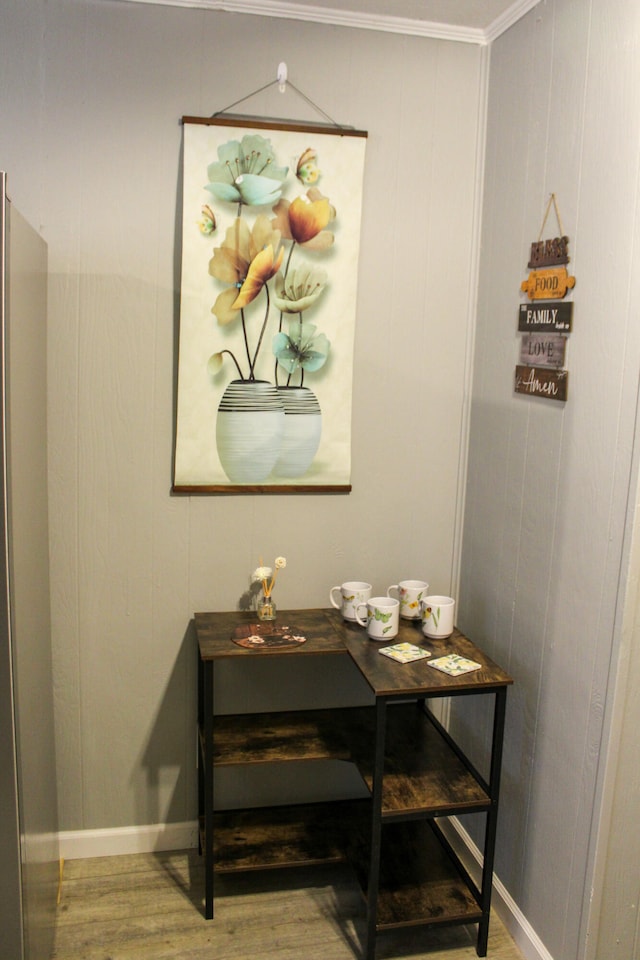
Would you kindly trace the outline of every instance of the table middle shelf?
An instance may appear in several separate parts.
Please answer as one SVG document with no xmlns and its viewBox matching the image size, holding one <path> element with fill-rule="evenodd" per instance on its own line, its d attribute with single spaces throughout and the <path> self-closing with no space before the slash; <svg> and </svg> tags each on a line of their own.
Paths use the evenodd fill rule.
<svg viewBox="0 0 640 960">
<path fill-rule="evenodd" d="M 355 764 L 370 792 L 373 788 L 373 763 L 375 740 L 375 707 L 355 707 L 306 711 L 217 716 L 214 720 L 213 745 L 214 767 L 261 763 L 280 763 L 315 760 L 340 760 Z M 432 816 L 488 810 L 491 800 L 484 785 L 438 727 L 415 702 L 388 705 L 381 817 L 392 819 L 427 815 Z M 201 744 L 204 751 L 204 735 L 201 730 Z"/>
</svg>

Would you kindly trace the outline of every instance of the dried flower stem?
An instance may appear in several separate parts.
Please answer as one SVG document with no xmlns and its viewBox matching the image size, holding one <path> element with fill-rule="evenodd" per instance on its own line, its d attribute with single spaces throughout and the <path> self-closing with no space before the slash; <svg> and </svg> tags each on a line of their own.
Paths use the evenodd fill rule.
<svg viewBox="0 0 640 960">
<path fill-rule="evenodd" d="M 270 578 L 262 576 L 261 580 L 263 592 L 265 598 L 270 598 L 277 578 L 278 571 L 286 566 L 286 558 L 282 557 L 277 557 L 275 561 L 275 569 L 272 575 L 268 567 Z M 260 559 L 260 565 L 257 572 L 264 569 L 262 556 Z"/>
</svg>

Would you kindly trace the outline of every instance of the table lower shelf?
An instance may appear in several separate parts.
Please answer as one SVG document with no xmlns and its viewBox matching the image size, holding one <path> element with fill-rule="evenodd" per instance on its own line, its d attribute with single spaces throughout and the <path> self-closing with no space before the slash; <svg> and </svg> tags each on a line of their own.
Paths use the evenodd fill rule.
<svg viewBox="0 0 640 960">
<path fill-rule="evenodd" d="M 369 800 L 357 801 L 344 801 L 223 811 L 214 813 L 214 871 L 218 873 L 279 868 L 345 861 L 349 837 L 370 811 Z M 201 842 L 204 847 L 204 830 L 201 822 Z"/>
<path fill-rule="evenodd" d="M 351 863 L 366 899 L 369 865 L 367 855 L 371 808 L 369 800 L 359 800 L 217 812 L 214 817 L 214 869 L 216 873 L 265 870 L 343 862 Z M 423 925 L 479 922 L 482 918 L 482 912 L 470 883 L 439 841 L 431 820 L 386 825 L 383 830 L 382 864 L 377 906 L 377 930 Z"/>
<path fill-rule="evenodd" d="M 479 922 L 483 915 L 478 900 L 478 895 L 462 869 L 450 856 L 438 838 L 437 829 L 430 820 L 389 825 L 383 828 L 380 878 L 377 902 L 377 930 L 424 925 Z M 368 862 L 365 858 L 356 866 L 356 872 L 366 898 L 368 881 Z"/>
</svg>

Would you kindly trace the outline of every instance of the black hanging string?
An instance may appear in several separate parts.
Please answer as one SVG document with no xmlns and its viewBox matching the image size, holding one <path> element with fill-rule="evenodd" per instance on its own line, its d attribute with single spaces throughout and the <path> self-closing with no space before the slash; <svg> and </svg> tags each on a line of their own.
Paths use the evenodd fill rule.
<svg viewBox="0 0 640 960">
<path fill-rule="evenodd" d="M 238 105 L 266 90 L 276 84 L 280 86 L 289 86 L 310 106 L 323 116 L 331 125 L 340 130 L 345 130 L 349 128 L 337 122 L 320 107 L 300 90 L 288 79 L 283 83 L 277 78 L 266 84 L 211 115 L 211 119 L 221 116 Z"/>
</svg>

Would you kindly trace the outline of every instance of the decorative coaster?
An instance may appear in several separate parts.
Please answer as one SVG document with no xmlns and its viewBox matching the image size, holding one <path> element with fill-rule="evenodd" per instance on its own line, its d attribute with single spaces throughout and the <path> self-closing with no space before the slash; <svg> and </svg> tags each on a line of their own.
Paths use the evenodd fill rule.
<svg viewBox="0 0 640 960">
<path fill-rule="evenodd" d="M 257 650 L 274 648 L 293 647 L 299 646 L 306 641 L 306 637 L 296 632 L 295 628 L 285 625 L 276 625 L 272 623 L 260 623 L 237 626 L 231 639 L 238 645 L 244 648 Z"/>
<path fill-rule="evenodd" d="M 482 668 L 481 664 L 457 654 L 449 654 L 431 661 L 428 665 L 452 676 L 458 676 L 468 672 L 477 670 Z"/>
</svg>

